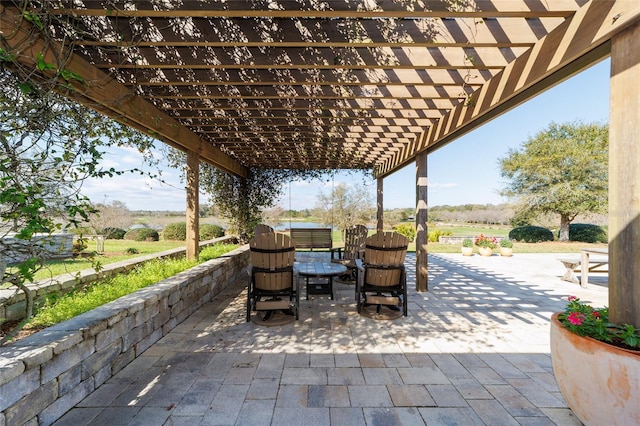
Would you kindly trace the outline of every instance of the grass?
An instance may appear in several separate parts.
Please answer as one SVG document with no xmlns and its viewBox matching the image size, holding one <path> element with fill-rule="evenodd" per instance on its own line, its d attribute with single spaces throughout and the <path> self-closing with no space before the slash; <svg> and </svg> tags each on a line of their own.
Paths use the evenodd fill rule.
<svg viewBox="0 0 640 426">
<path fill-rule="evenodd" d="M 74 317 L 104 304 L 148 286 L 206 261 L 220 256 L 238 247 L 237 245 L 218 244 L 202 249 L 199 260 L 173 259 L 159 259 L 147 262 L 137 267 L 128 274 L 120 274 L 93 284 L 85 289 L 73 291 L 62 296 L 49 296 L 45 305 L 41 308 L 27 325 L 26 328 L 41 328 L 50 326 Z"/>
<path fill-rule="evenodd" d="M 106 240 L 104 244 L 104 252 L 101 254 L 96 254 L 94 260 L 84 257 L 79 257 L 49 261 L 44 268 L 36 273 L 34 279 L 37 281 L 51 278 L 62 274 L 79 271 L 85 269 L 94 267 L 94 262 L 104 265 L 145 255 L 185 246 L 185 242 L 181 241 L 171 241 L 141 242 L 126 240 Z M 134 248 L 139 252 L 135 254 L 125 253 L 128 248 Z M 89 253 L 96 248 L 91 246 L 92 242 L 89 242 L 89 246 L 86 252 Z"/>
<path fill-rule="evenodd" d="M 574 253 L 579 254 L 582 247 L 606 247 L 606 244 L 592 244 L 580 242 L 570 242 L 548 241 L 549 242 L 531 243 L 524 243 L 514 242 L 513 253 Z M 457 226 L 455 227 L 429 227 L 429 231 L 439 230 L 444 231 L 450 231 L 452 236 L 468 236 L 472 238 L 483 234 L 488 236 L 503 237 L 507 237 L 510 228 L 475 226 Z M 461 249 L 461 244 L 449 244 L 433 243 L 429 242 L 428 247 L 428 253 L 460 253 Z M 344 245 L 342 237 L 339 231 L 333 231 L 333 240 L 335 248 Z M 415 252 L 415 241 L 409 243 L 408 252 Z M 370 235 L 374 233 L 374 231 L 370 231 Z"/>
<path fill-rule="evenodd" d="M 524 243 L 514 242 L 513 250 L 514 254 L 523 253 L 572 253 L 579 254 L 582 247 L 606 247 L 606 244 L 592 244 L 580 242 L 568 242 L 548 241 L 550 242 L 530 243 Z M 428 253 L 460 253 L 461 249 L 461 244 L 450 244 L 428 243 Z M 410 243 L 409 247 L 409 251 L 415 251 L 415 243 Z M 473 249 L 477 253 L 477 247 Z M 500 250 L 497 248 L 494 253 Z"/>
</svg>

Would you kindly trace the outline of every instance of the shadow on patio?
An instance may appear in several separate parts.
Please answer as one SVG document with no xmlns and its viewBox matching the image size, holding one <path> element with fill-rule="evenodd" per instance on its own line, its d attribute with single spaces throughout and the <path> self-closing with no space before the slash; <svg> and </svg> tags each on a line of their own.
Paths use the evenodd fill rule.
<svg viewBox="0 0 640 426">
<path fill-rule="evenodd" d="M 415 293 L 415 255 L 409 255 L 409 317 L 380 322 L 356 314 L 353 286 L 338 282 L 334 302 L 324 295 L 301 301 L 300 320 L 280 327 L 263 327 L 245 322 L 246 280 L 237 281 L 231 288 L 198 311 L 61 418 L 57 424 L 189 425 L 238 424 L 258 425 L 299 424 L 327 425 L 462 424 L 581 424 L 566 406 L 554 381 L 549 353 L 549 318 L 552 312 L 564 309 L 567 294 L 574 294 L 595 305 L 607 304 L 607 288 L 601 285 L 582 288 L 560 280 L 563 268 L 554 255 L 533 254 L 510 258 L 450 255 L 429 255 L 429 293 Z"/>
</svg>

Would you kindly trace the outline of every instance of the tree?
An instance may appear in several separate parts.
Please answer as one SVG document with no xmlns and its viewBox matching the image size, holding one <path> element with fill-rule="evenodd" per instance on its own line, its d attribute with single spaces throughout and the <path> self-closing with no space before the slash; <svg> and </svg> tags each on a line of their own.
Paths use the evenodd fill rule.
<svg viewBox="0 0 640 426">
<path fill-rule="evenodd" d="M 90 224 L 94 229 L 96 233 L 100 233 L 105 228 L 117 228 L 126 229 L 131 226 L 134 222 L 133 216 L 124 202 L 115 200 L 110 203 L 97 203 L 94 207 L 97 212 L 90 216 Z"/>
<path fill-rule="evenodd" d="M 316 206 L 319 213 L 321 221 L 326 225 L 330 224 L 342 231 L 350 226 L 368 222 L 371 218 L 376 207 L 373 205 L 372 196 L 365 186 L 348 186 L 344 183 L 340 183 L 328 194 L 320 192 Z"/>
<path fill-rule="evenodd" d="M 0 219 L 4 225 L 0 229 L 0 252 L 18 259 L 11 270 L 2 277 L 2 284 L 12 284 L 26 295 L 26 319 L 2 339 L 6 341 L 32 316 L 33 297 L 25 282 L 33 280 L 34 273 L 43 268 L 52 255 L 37 239 L 31 238 L 36 234 L 47 236 L 57 231 L 88 222 L 90 214 L 97 212 L 81 192 L 82 184 L 86 179 L 121 174 L 126 171 L 101 168 L 100 164 L 104 151 L 100 148 L 106 144 L 135 147 L 142 152 L 148 152 L 154 144 L 152 139 L 57 94 L 51 87 L 28 84 L 28 90 L 24 89 L 26 82 L 5 68 L 0 67 L 0 135 Z M 4 239 L 10 233 L 24 243 L 7 245 Z"/>
<path fill-rule="evenodd" d="M 212 203 L 218 207 L 220 214 L 229 219 L 232 231 L 238 234 L 242 241 L 251 235 L 254 227 L 263 220 L 263 210 L 273 207 L 282 195 L 284 186 L 292 180 L 319 178 L 326 174 L 326 170 L 297 170 L 275 169 L 250 169 L 249 176 L 243 179 L 229 174 L 208 164 L 200 164 L 200 175 L 201 189 L 209 195 Z M 174 166 L 186 163 L 179 160 L 183 154 L 171 149 L 169 158 Z"/>
<path fill-rule="evenodd" d="M 552 213 L 560 215 L 560 241 L 569 240 L 569 225 L 578 214 L 590 212 L 595 213 L 607 212 L 608 182 L 608 126 L 596 123 L 586 123 L 575 122 L 561 124 L 551 123 L 549 127 L 523 143 L 520 150 L 510 150 L 505 158 L 500 159 L 501 175 L 511 181 L 500 194 L 518 199 L 520 205 L 519 210 L 534 213 Z"/>
</svg>

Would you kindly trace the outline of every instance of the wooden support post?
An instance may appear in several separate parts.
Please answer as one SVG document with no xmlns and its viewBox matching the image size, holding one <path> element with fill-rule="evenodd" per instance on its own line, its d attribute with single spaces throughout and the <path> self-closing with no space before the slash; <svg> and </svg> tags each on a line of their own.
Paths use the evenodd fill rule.
<svg viewBox="0 0 640 426">
<path fill-rule="evenodd" d="M 186 189 L 186 255 L 187 259 L 194 259 L 198 257 L 199 253 L 199 164 L 200 158 L 198 153 L 188 150 L 187 155 L 186 180 L 187 184 Z"/>
<path fill-rule="evenodd" d="M 427 177 L 427 153 L 425 151 L 417 155 L 416 160 L 416 263 L 416 291 L 421 292 L 428 291 L 428 257 L 427 253 L 428 235 L 427 220 L 428 220 L 427 197 L 428 180 Z"/>
<path fill-rule="evenodd" d="M 640 22 L 611 38 L 611 58 L 609 148 L 609 300 L 610 322 L 620 324 L 628 323 L 640 328 L 640 237 L 640 139 L 640 61 Z"/>
<path fill-rule="evenodd" d="M 378 178 L 377 181 L 377 231 L 381 233 L 384 229 L 384 222 L 383 215 L 384 217 L 383 198 L 383 178 Z"/>
</svg>

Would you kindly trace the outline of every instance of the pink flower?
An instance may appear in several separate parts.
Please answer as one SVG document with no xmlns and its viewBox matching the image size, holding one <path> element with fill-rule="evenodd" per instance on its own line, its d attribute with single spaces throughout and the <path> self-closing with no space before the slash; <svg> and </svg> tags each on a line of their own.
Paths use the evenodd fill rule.
<svg viewBox="0 0 640 426">
<path fill-rule="evenodd" d="M 592 316 L 595 318 L 600 318 L 601 315 L 600 314 L 598 311 L 594 311 L 593 313 L 592 311 Z"/>
<path fill-rule="evenodd" d="M 580 326 L 583 322 L 585 318 L 584 314 L 576 312 L 572 312 L 568 314 L 567 319 L 571 324 Z"/>
<path fill-rule="evenodd" d="M 569 296 L 568 297 L 568 301 L 570 302 L 574 301 L 578 299 L 576 296 L 571 295 Z"/>
</svg>

